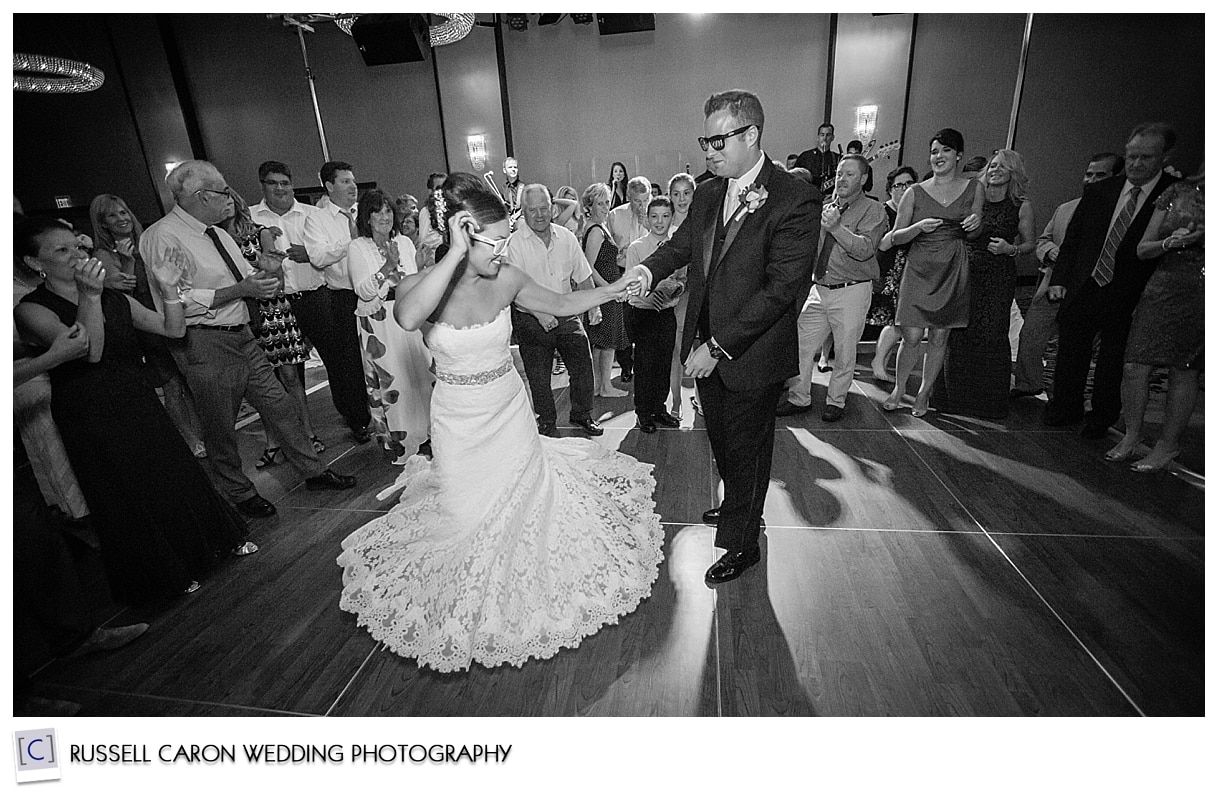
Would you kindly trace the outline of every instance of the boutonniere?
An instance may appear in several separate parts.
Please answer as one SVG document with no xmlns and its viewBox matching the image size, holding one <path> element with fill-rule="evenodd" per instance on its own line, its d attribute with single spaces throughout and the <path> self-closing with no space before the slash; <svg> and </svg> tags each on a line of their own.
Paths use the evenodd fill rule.
<svg viewBox="0 0 1218 791">
<path fill-rule="evenodd" d="M 740 201 L 746 208 L 747 213 L 751 214 L 763 206 L 768 197 L 768 193 L 764 186 L 759 184 L 754 184 L 742 190 L 740 194 Z"/>
</svg>

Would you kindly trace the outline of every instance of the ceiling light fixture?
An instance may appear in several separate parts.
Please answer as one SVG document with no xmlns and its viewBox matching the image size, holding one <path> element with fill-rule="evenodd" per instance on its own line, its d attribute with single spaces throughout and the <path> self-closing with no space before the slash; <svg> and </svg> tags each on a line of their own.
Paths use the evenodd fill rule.
<svg viewBox="0 0 1218 791">
<path fill-rule="evenodd" d="M 475 16 L 471 13 L 447 13 L 443 14 L 435 13 L 432 17 L 443 17 L 445 21 L 439 24 L 434 24 L 429 27 L 430 46 L 434 47 L 453 43 L 466 37 L 471 31 L 474 25 Z"/>
<path fill-rule="evenodd" d="M 106 79 L 101 70 L 87 63 L 58 57 L 19 53 L 14 53 L 14 91 L 50 94 L 83 93 L 100 88 Z"/>
<path fill-rule="evenodd" d="M 528 16 L 525 14 L 505 14 L 504 16 L 507 24 L 510 29 L 516 31 L 525 31 L 528 27 Z"/>
</svg>

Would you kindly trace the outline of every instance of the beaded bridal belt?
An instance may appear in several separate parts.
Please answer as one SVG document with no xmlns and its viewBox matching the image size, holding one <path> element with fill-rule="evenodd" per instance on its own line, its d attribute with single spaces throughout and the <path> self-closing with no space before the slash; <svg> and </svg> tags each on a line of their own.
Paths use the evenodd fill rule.
<svg viewBox="0 0 1218 791">
<path fill-rule="evenodd" d="M 482 385 L 492 382 L 505 375 L 515 367 L 510 359 L 499 367 L 491 370 L 469 374 L 452 374 L 436 369 L 435 374 L 437 379 L 448 384 L 469 386 L 474 385 Z"/>
</svg>

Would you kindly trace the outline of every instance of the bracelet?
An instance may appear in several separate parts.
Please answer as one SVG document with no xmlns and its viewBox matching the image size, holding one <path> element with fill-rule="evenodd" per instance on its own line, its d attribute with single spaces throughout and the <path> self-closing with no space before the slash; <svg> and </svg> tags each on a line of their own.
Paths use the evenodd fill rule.
<svg viewBox="0 0 1218 791">
<path fill-rule="evenodd" d="M 1020 252 L 1019 245 L 1013 245 L 1011 252 L 1007 253 L 1008 257 L 1016 257 Z"/>
<path fill-rule="evenodd" d="M 1162 250 L 1165 252 L 1169 250 L 1167 243 L 1171 237 L 1169 237 L 1162 240 L 1161 245 Z"/>
</svg>

